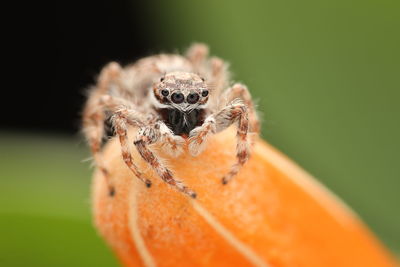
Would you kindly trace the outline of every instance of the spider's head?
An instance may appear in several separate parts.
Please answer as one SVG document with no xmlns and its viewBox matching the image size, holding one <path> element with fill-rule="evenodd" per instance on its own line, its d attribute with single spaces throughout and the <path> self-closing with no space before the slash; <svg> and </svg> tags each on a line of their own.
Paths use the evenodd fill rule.
<svg viewBox="0 0 400 267">
<path fill-rule="evenodd" d="M 164 108 L 173 108 L 186 113 L 205 105 L 207 103 L 209 96 L 209 90 L 206 83 L 203 78 L 194 73 L 182 72 L 171 72 L 163 76 L 158 83 L 156 83 L 153 89 L 156 102 L 156 106 Z"/>
</svg>

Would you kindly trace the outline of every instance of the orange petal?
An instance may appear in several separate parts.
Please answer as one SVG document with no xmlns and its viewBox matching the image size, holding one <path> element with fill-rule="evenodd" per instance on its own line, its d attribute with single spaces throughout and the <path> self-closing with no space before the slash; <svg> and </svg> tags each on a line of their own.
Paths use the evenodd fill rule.
<svg viewBox="0 0 400 267">
<path fill-rule="evenodd" d="M 96 227 L 125 266 L 315 266 L 395 266 L 395 261 L 353 212 L 303 170 L 262 140 L 256 140 L 252 156 L 237 176 L 228 185 L 222 185 L 221 179 L 235 160 L 235 133 L 231 128 L 210 139 L 205 151 L 195 158 L 186 153 L 176 158 L 172 158 L 159 151 L 157 147 L 152 147 L 179 179 L 198 193 L 197 200 L 190 199 L 164 183 L 146 163 L 142 161 L 133 147 L 132 151 L 134 160 L 146 175 L 153 183 L 152 188 L 146 188 L 131 172 L 125 165 L 121 157 L 120 146 L 116 139 L 111 140 L 104 151 L 104 156 L 116 188 L 116 194 L 113 198 L 108 195 L 104 179 L 100 172 L 96 172 L 93 185 L 93 208 Z"/>
</svg>

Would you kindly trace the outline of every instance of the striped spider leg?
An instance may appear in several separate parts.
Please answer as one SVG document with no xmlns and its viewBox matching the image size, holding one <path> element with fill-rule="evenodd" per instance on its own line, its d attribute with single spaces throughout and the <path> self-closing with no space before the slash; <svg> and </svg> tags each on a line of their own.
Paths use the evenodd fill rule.
<svg viewBox="0 0 400 267">
<path fill-rule="evenodd" d="M 259 129 L 259 123 L 248 89 L 244 85 L 236 84 L 230 88 L 221 97 L 223 103 L 229 102 L 216 112 L 207 117 L 204 123 L 190 132 L 190 139 L 189 150 L 192 155 L 197 155 L 204 149 L 207 139 L 211 135 L 219 132 L 225 129 L 234 123 L 238 121 L 237 137 L 236 156 L 237 160 L 231 167 L 230 171 L 222 178 L 222 183 L 226 184 L 238 173 L 240 169 L 247 161 L 250 155 L 250 140 L 248 137 L 249 130 L 257 132 Z"/>
</svg>

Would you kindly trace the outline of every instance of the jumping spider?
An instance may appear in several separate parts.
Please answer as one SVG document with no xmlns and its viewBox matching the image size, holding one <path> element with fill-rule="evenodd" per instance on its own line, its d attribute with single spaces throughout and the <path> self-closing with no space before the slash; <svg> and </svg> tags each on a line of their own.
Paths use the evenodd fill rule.
<svg viewBox="0 0 400 267">
<path fill-rule="evenodd" d="M 110 63 L 102 69 L 96 85 L 90 90 L 88 99 L 83 112 L 83 129 L 91 149 L 96 165 L 105 177 L 110 191 L 110 195 L 115 194 L 107 169 L 102 160 L 101 153 L 101 145 L 104 134 L 105 122 L 110 121 L 121 144 L 122 159 L 134 174 L 150 188 L 151 183 L 142 173 L 132 160 L 127 133 L 128 127 L 132 126 L 140 128 L 133 143 L 144 160 L 156 171 L 160 178 L 183 193 L 195 198 L 197 194 L 174 177 L 172 172 L 164 166 L 154 153 L 149 149 L 149 145 L 160 141 L 164 150 L 173 156 L 177 156 L 182 153 L 184 144 L 188 141 L 188 150 L 194 156 L 198 155 L 203 150 L 209 136 L 225 129 L 233 123 L 238 122 L 237 135 L 236 162 L 222 179 L 223 184 L 228 183 L 238 172 L 248 159 L 250 143 L 247 133 L 259 131 L 259 123 L 249 91 L 243 84 L 236 84 L 228 88 L 229 76 L 226 63 L 217 57 L 208 58 L 208 47 L 202 44 L 195 44 L 190 47 L 185 56 L 174 54 L 162 54 L 144 58 L 133 64 L 123 68 L 119 64 L 114 62 Z"/>
</svg>

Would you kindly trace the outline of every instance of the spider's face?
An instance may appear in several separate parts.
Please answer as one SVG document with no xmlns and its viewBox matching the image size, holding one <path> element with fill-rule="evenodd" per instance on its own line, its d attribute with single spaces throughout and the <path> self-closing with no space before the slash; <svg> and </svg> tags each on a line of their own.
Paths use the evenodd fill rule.
<svg viewBox="0 0 400 267">
<path fill-rule="evenodd" d="M 153 89 L 155 98 L 157 102 L 157 106 L 179 110 L 181 112 L 188 113 L 193 110 L 199 108 L 207 103 L 209 96 L 209 90 L 204 80 L 199 76 L 197 74 L 185 72 L 171 72 L 162 77 L 158 83 L 156 83 Z"/>
</svg>

